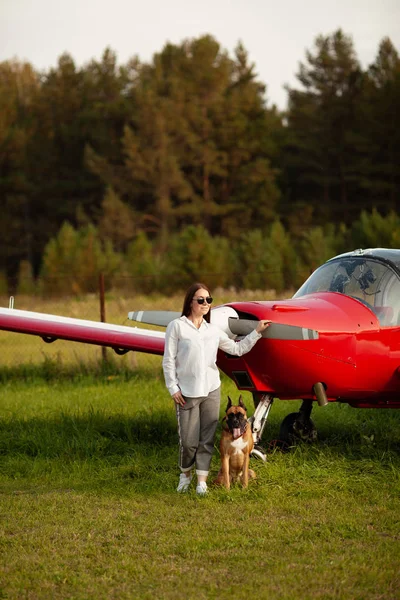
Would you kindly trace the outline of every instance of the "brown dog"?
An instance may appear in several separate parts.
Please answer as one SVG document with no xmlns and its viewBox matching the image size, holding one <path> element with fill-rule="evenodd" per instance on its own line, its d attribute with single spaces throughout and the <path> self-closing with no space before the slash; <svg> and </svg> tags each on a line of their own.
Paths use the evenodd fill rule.
<svg viewBox="0 0 400 600">
<path fill-rule="evenodd" d="M 215 481 L 216 484 L 223 485 L 229 490 L 231 483 L 240 481 L 243 487 L 247 487 L 249 478 L 255 478 L 256 476 L 253 470 L 249 469 L 249 458 L 254 445 L 251 428 L 248 422 L 246 408 L 240 395 L 238 406 L 233 406 L 230 398 L 228 396 L 228 401 L 220 443 L 221 467 Z"/>
</svg>

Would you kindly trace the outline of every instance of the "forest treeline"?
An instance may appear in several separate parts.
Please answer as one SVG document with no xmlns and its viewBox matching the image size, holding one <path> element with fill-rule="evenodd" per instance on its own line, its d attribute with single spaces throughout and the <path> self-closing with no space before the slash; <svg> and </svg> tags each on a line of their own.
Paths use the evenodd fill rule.
<svg viewBox="0 0 400 600">
<path fill-rule="evenodd" d="M 299 89 L 288 88 L 288 109 L 282 112 L 268 103 L 266 86 L 260 81 L 243 44 L 239 42 L 232 58 L 212 36 L 204 36 L 174 45 L 169 43 L 146 64 L 135 57 L 119 67 L 115 53 L 107 47 L 100 61 L 94 60 L 78 69 L 70 55 L 62 54 L 56 66 L 41 74 L 32 65 L 13 59 L 0 64 L 0 273 L 10 292 L 26 284 L 51 293 L 84 292 L 100 271 L 106 274 L 109 285 L 123 284 L 124 278 L 135 277 L 138 288 L 144 291 L 175 289 L 202 275 L 213 285 L 283 289 L 300 283 L 319 263 L 336 253 L 363 246 L 399 246 L 400 148 L 400 61 L 398 52 L 388 37 L 381 40 L 373 64 L 362 70 L 351 37 L 338 30 L 329 36 L 319 36 L 298 67 Z"/>
</svg>

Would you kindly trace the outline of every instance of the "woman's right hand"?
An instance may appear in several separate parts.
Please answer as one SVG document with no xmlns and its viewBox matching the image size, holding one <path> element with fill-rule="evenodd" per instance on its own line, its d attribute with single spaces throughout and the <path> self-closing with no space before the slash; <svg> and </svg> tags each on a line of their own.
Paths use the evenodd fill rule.
<svg viewBox="0 0 400 600">
<path fill-rule="evenodd" d="M 271 324 L 271 320 L 262 320 L 258 322 L 256 329 L 257 333 L 261 333 Z"/>
<path fill-rule="evenodd" d="M 179 391 L 172 395 L 172 397 L 177 405 L 178 404 L 182 406 L 184 406 L 186 402 L 185 401 L 182 395 L 181 391 Z"/>
</svg>

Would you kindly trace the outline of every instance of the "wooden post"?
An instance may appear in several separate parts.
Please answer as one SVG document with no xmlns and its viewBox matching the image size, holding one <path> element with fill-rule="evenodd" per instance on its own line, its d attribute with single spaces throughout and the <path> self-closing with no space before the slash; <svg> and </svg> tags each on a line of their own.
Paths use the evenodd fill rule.
<svg viewBox="0 0 400 600">
<path fill-rule="evenodd" d="M 99 277 L 99 288 L 100 310 L 100 318 L 101 322 L 106 323 L 105 304 L 104 281 L 104 274 L 100 272 Z M 101 347 L 102 353 L 102 358 L 104 362 L 107 362 L 107 357 L 106 348 L 107 347 L 103 346 Z"/>
</svg>

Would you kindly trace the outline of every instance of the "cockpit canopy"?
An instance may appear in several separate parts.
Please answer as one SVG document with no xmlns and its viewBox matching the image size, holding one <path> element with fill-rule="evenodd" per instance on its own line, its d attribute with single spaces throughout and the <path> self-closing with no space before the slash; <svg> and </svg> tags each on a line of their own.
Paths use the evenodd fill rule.
<svg viewBox="0 0 400 600">
<path fill-rule="evenodd" d="M 368 306 L 376 315 L 383 327 L 400 325 L 400 250 L 375 249 L 375 250 L 361 250 L 341 255 L 330 260 L 315 271 L 293 297 L 298 298 L 308 294 L 314 294 L 318 292 L 336 292 L 350 296 Z"/>
</svg>

